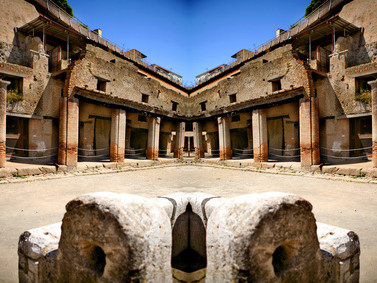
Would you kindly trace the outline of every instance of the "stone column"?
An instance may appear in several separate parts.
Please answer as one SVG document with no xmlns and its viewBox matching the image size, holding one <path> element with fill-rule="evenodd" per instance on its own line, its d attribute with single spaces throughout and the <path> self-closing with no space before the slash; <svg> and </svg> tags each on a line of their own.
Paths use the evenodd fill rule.
<svg viewBox="0 0 377 283">
<path fill-rule="evenodd" d="M 78 99 L 73 97 L 69 98 L 63 96 L 60 101 L 60 107 L 59 130 L 59 153 L 58 160 L 59 164 L 67 166 L 72 168 L 77 166 L 78 152 L 79 122 L 79 103 Z"/>
<path fill-rule="evenodd" d="M 178 125 L 177 129 L 175 145 L 174 153 L 174 157 L 177 158 L 182 158 L 183 156 L 183 152 L 185 136 L 185 122 L 180 122 Z"/>
<path fill-rule="evenodd" d="M 124 162 L 125 147 L 126 125 L 126 114 L 125 110 L 121 109 L 112 109 L 111 131 L 111 135 L 110 154 L 110 162 Z"/>
<path fill-rule="evenodd" d="M 319 132 L 319 124 L 318 103 L 318 99 L 305 97 L 305 98 L 300 99 L 299 113 L 300 133 L 300 143 L 301 165 L 303 167 L 307 167 L 313 165 L 319 164 L 320 162 Z"/>
<path fill-rule="evenodd" d="M 255 109 L 252 113 L 252 124 L 253 144 L 254 162 L 268 162 L 268 146 L 267 123 L 267 117 L 265 109 Z"/>
<path fill-rule="evenodd" d="M 159 144 L 160 126 L 161 118 L 159 117 L 150 117 L 148 123 L 149 130 L 148 133 L 148 138 L 146 154 L 147 159 L 154 160 L 158 160 L 159 152 Z"/>
<path fill-rule="evenodd" d="M 372 161 L 373 167 L 377 167 L 377 80 L 376 80 L 368 82 L 368 83 L 371 87 L 371 93 L 372 113 Z"/>
<path fill-rule="evenodd" d="M 230 128 L 229 126 L 230 122 L 229 117 L 218 117 L 219 145 L 219 152 L 220 160 L 227 160 L 232 158 L 232 154 L 230 138 Z"/>
<path fill-rule="evenodd" d="M 5 167 L 6 159 L 6 107 L 7 91 L 7 87 L 10 83 L 10 82 L 2 80 L 0 80 L 0 167 Z"/>
<path fill-rule="evenodd" d="M 202 129 L 201 124 L 197 122 L 193 122 L 193 136 L 195 152 L 195 157 L 198 158 L 203 158 L 204 156 L 204 152 L 202 136 Z"/>
</svg>

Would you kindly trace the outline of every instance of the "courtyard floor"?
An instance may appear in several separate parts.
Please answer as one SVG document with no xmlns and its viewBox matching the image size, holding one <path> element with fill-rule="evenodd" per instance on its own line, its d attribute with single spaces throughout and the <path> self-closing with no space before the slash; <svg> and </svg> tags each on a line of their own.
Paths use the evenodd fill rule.
<svg viewBox="0 0 377 283">
<path fill-rule="evenodd" d="M 187 165 L 182 166 L 159 168 L 145 168 L 124 172 L 98 175 L 76 176 L 26 182 L 0 184 L 0 282 L 18 282 L 17 245 L 19 235 L 25 230 L 61 221 L 65 210 L 65 204 L 70 200 L 79 195 L 92 192 L 107 191 L 136 194 L 148 197 L 154 197 L 173 192 L 182 191 L 188 192 L 199 191 L 223 197 L 229 197 L 244 194 L 271 191 L 287 192 L 297 194 L 310 201 L 317 221 L 346 228 L 354 231 L 359 235 L 361 244 L 361 282 L 377 282 L 377 271 L 376 267 L 377 257 L 377 184 L 352 182 L 344 180 L 331 180 L 318 178 L 314 176 L 293 176 L 253 172 L 236 169 L 208 167 L 204 166 Z"/>
</svg>

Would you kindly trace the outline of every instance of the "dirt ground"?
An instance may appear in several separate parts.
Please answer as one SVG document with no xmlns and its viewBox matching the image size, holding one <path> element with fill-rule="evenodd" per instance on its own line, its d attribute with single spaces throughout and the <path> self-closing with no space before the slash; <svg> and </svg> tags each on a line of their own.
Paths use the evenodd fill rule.
<svg viewBox="0 0 377 283">
<path fill-rule="evenodd" d="M 25 230 L 61 221 L 65 210 L 65 204 L 70 200 L 79 195 L 92 192 L 104 191 L 121 192 L 153 197 L 177 191 L 200 191 L 224 197 L 229 197 L 244 194 L 271 191 L 287 192 L 297 194 L 310 201 L 313 205 L 313 210 L 317 221 L 346 228 L 354 231 L 359 235 L 361 244 L 361 282 L 377 282 L 376 264 L 377 260 L 377 185 L 337 180 L 329 180 L 306 176 L 292 176 L 262 173 L 231 169 L 226 169 L 201 166 L 181 166 L 151 169 L 143 169 L 126 172 L 99 175 L 79 176 L 49 180 L 6 184 L 0 184 L 0 282 L 18 282 L 17 259 L 17 245 L 19 235 Z"/>
</svg>

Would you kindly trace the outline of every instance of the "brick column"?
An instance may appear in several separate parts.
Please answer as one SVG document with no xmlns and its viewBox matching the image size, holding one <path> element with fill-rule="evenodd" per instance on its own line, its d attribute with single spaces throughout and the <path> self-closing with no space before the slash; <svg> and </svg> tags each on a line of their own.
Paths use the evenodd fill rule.
<svg viewBox="0 0 377 283">
<path fill-rule="evenodd" d="M 320 164 L 320 146 L 319 125 L 319 99 L 316 97 L 312 97 L 311 100 L 311 117 L 312 121 L 311 124 L 312 132 L 311 130 L 312 141 L 311 139 L 312 147 L 312 160 L 313 164 L 311 165 L 316 165 Z"/>
<path fill-rule="evenodd" d="M 320 163 L 320 157 L 319 134 L 319 124 L 318 103 L 318 99 L 313 97 L 311 98 L 307 97 L 300 99 L 299 111 L 300 135 L 300 143 L 301 165 L 302 167 L 306 167 Z"/>
<path fill-rule="evenodd" d="M 218 117 L 218 122 L 219 142 L 219 152 L 220 160 L 227 160 L 232 158 L 232 154 L 230 138 L 230 130 L 229 123 L 230 125 L 229 117 Z"/>
<path fill-rule="evenodd" d="M 7 87 L 10 83 L 10 82 L 2 80 L 0 80 L 0 167 L 5 167 L 6 161 L 6 107 L 7 91 Z"/>
<path fill-rule="evenodd" d="M 371 93 L 372 113 L 372 161 L 373 167 L 377 167 L 377 80 L 376 80 L 368 82 L 368 83 L 371 87 Z"/>
<path fill-rule="evenodd" d="M 268 146 L 267 123 L 267 117 L 265 109 L 255 109 L 252 113 L 252 128 L 253 142 L 253 146 L 254 162 L 268 162 Z"/>
<path fill-rule="evenodd" d="M 197 122 L 193 122 L 193 136 L 195 152 L 195 157 L 198 158 L 203 158 L 204 156 L 204 151 L 202 137 L 202 129 L 201 124 Z"/>
<path fill-rule="evenodd" d="M 125 110 L 121 109 L 112 109 L 111 132 L 110 155 L 110 162 L 124 162 L 125 148 L 126 125 L 126 114 Z"/>
<path fill-rule="evenodd" d="M 159 152 L 159 144 L 160 126 L 161 118 L 159 117 L 150 117 L 148 123 L 148 129 L 149 127 L 148 134 L 148 138 L 146 155 L 147 159 L 154 160 L 158 160 Z"/>
<path fill-rule="evenodd" d="M 62 165 L 66 165 L 66 150 L 67 144 L 66 146 L 67 134 L 67 97 L 61 97 L 59 101 L 59 138 L 58 159 L 58 164 Z"/>
<path fill-rule="evenodd" d="M 79 103 L 78 99 L 73 97 L 69 98 L 63 96 L 60 100 L 60 107 L 59 130 L 59 147 L 58 162 L 62 165 L 66 165 L 71 168 L 77 166 L 78 152 L 79 121 Z"/>
<path fill-rule="evenodd" d="M 185 122 L 180 122 L 178 125 L 177 129 L 175 145 L 174 153 L 174 157 L 177 158 L 182 158 L 183 156 L 183 152 L 185 136 Z"/>
</svg>

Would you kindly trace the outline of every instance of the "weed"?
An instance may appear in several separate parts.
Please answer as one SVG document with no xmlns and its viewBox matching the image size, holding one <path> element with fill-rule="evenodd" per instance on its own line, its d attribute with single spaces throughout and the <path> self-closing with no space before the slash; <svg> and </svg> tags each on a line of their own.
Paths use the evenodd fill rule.
<svg viewBox="0 0 377 283">
<path fill-rule="evenodd" d="M 13 173 L 13 177 L 26 178 L 26 176 L 18 174 L 19 173 Z"/>
<path fill-rule="evenodd" d="M 17 90 L 8 90 L 7 95 L 7 102 L 10 103 L 15 103 L 19 101 L 22 101 L 23 100 L 23 96 L 21 92 L 20 94 Z"/>
<path fill-rule="evenodd" d="M 355 96 L 355 100 L 360 102 L 363 103 L 367 103 L 367 104 L 371 103 L 371 91 L 367 89 L 363 89 L 359 91 L 361 92 L 356 93 Z"/>
</svg>

